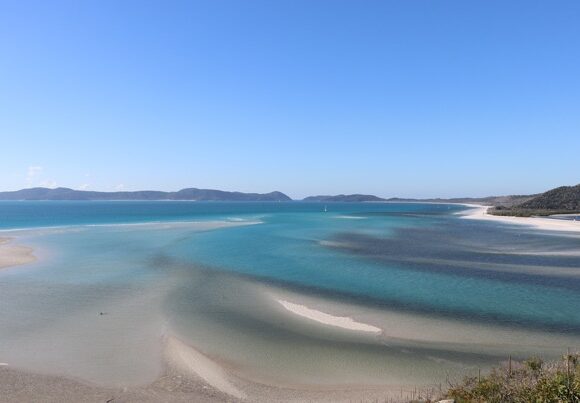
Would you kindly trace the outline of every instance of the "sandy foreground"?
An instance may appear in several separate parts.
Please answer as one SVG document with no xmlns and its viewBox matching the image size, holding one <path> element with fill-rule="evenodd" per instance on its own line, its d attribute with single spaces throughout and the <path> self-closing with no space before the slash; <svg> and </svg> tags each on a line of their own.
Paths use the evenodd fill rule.
<svg viewBox="0 0 580 403">
<path fill-rule="evenodd" d="M 487 210 L 492 206 L 466 205 L 473 208 L 465 213 L 461 213 L 464 218 L 469 219 L 488 220 L 498 222 L 503 222 L 508 224 L 525 225 L 542 230 L 555 231 L 576 232 L 580 233 L 580 221 L 563 220 L 541 217 L 521 217 L 499 216 L 488 214 Z"/>
<path fill-rule="evenodd" d="M 111 388 L 93 385 L 74 379 L 52 375 L 37 374 L 13 368 L 8 365 L 0 366 L 0 402 L 14 403 L 29 402 L 106 402 L 110 403 L 129 402 L 198 402 L 202 403 L 211 402 L 348 402 L 356 401 L 365 402 L 385 401 L 392 403 L 407 402 L 414 397 L 418 397 L 419 390 L 412 388 L 376 388 L 351 385 L 303 389 L 281 388 L 244 380 L 230 372 L 207 356 L 173 336 L 165 336 L 163 342 L 165 346 L 165 370 L 157 380 L 147 385 L 125 388 Z"/>
<path fill-rule="evenodd" d="M 20 245 L 13 244 L 13 239 L 9 238 L 0 238 L 0 270 L 8 267 L 21 265 L 33 262 L 37 259 L 33 254 L 32 248 Z"/>
</svg>

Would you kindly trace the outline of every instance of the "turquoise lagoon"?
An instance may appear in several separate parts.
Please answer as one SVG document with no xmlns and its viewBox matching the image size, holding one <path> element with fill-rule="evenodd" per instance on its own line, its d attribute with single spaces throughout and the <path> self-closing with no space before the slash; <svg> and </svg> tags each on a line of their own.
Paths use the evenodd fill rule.
<svg viewBox="0 0 580 403">
<path fill-rule="evenodd" d="M 337 203 L 327 204 L 298 202 L 277 203 L 124 202 L 0 202 L 0 237 L 15 237 L 17 242 L 34 247 L 38 262 L 0 271 L 0 361 L 19 368 L 71 376 L 103 385 L 134 385 L 153 381 L 163 369 L 163 338 L 174 335 L 247 380 L 285 386 L 353 384 L 370 385 L 437 384 L 449 376 L 492 366 L 510 356 L 540 355 L 549 358 L 580 346 L 580 237 L 571 233 L 545 232 L 526 227 L 461 218 L 467 207 L 458 205 L 395 203 Z M 322 324 L 288 311 L 278 301 L 287 301 L 336 316 L 346 316 L 382 329 L 381 334 L 369 334 Z"/>
</svg>

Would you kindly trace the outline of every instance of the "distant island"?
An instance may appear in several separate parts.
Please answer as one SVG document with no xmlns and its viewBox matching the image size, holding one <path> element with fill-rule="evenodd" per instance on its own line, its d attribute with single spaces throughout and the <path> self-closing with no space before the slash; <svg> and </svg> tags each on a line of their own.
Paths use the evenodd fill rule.
<svg viewBox="0 0 580 403">
<path fill-rule="evenodd" d="M 488 210 L 488 214 L 506 216 L 544 216 L 556 214 L 563 214 L 580 213 L 580 185 L 559 187 L 540 194 L 526 195 L 493 196 L 477 198 L 464 197 L 460 198 L 433 198 L 425 199 L 403 198 L 382 198 L 375 195 L 363 194 L 320 195 L 306 197 L 301 201 L 326 203 L 341 202 L 403 202 L 436 203 L 475 204 L 493 206 Z M 13 191 L 0 192 L 0 200 L 21 200 L 122 201 L 161 201 L 166 200 L 187 201 L 278 202 L 293 200 L 284 193 L 277 191 L 266 193 L 248 193 L 210 189 L 188 188 L 173 192 L 156 191 L 152 190 L 107 192 L 76 190 L 68 188 L 46 188 L 39 187 Z"/>
<path fill-rule="evenodd" d="M 174 192 L 168 192 L 151 190 L 106 192 L 96 191 L 77 190 L 63 187 L 53 188 L 36 187 L 21 190 L 0 192 L 0 200 L 27 200 L 84 201 L 154 201 L 171 200 L 194 201 L 293 201 L 290 197 L 283 193 L 278 191 L 267 193 L 248 193 L 233 191 L 227 191 L 211 189 L 187 188 Z M 375 195 L 363 194 L 341 194 L 339 195 L 321 195 L 305 197 L 302 201 L 309 202 L 323 202 L 327 203 L 338 202 L 425 202 L 448 203 L 470 203 L 509 207 L 519 202 L 528 201 L 535 196 L 495 196 L 480 198 L 452 198 L 448 199 L 438 198 L 424 199 L 402 198 L 395 197 L 391 198 L 382 198 Z"/>
<path fill-rule="evenodd" d="M 374 195 L 360 194 L 352 194 L 346 195 L 343 194 L 339 195 L 323 195 L 306 197 L 301 201 L 316 202 L 406 202 L 429 203 L 481 204 L 482 205 L 487 205 L 507 207 L 530 200 L 537 195 L 521 195 L 499 196 L 491 196 L 479 198 L 466 197 L 460 198 L 428 198 L 424 199 L 412 198 L 401 198 L 397 197 L 387 198 L 382 198 Z"/>
<path fill-rule="evenodd" d="M 401 198 L 391 198 L 386 200 L 390 202 L 411 202 L 434 203 L 468 204 L 474 204 L 498 206 L 511 206 L 517 203 L 520 203 L 532 199 L 536 195 L 509 195 L 507 196 L 491 196 L 476 198 L 472 197 L 450 198 L 433 198 L 423 199 Z"/>
<path fill-rule="evenodd" d="M 75 190 L 68 188 L 57 188 L 53 189 L 37 187 L 39 188 L 34 188 L 5 192 L 0 192 L 0 200 L 63 200 L 79 201 L 84 200 L 89 201 L 93 200 L 110 201 L 125 201 L 129 200 L 150 201 L 166 200 L 185 201 L 272 201 L 276 202 L 283 201 L 291 201 L 291 198 L 283 193 L 276 191 L 264 194 L 254 193 L 233 192 L 209 189 L 186 188 L 175 192 L 151 191 L 132 191 L 106 192 Z"/>
<path fill-rule="evenodd" d="M 354 194 L 346 195 L 342 194 L 333 196 L 329 195 L 310 196 L 303 199 L 303 201 L 312 202 L 376 202 L 387 201 L 387 199 L 381 198 L 377 196 L 373 195 L 358 194 Z"/>
</svg>

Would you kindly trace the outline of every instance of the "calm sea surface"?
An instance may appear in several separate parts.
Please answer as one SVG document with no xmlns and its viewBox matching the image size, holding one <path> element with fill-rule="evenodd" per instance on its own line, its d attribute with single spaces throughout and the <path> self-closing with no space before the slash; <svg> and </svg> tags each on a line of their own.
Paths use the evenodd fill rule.
<svg viewBox="0 0 580 403">
<path fill-rule="evenodd" d="M 556 356 L 567 348 L 580 348 L 580 237 L 573 235 L 461 218 L 467 207 L 441 204 L 338 203 L 317 203 L 85 202 L 0 202 L 0 237 L 15 237 L 19 243 L 33 246 L 39 259 L 35 264 L 0 271 L 0 361 L 19 367 L 74 376 L 104 384 L 138 384 L 155 379 L 161 368 L 163 334 L 173 334 L 252 379 L 282 384 L 327 383 L 388 383 L 439 382 L 446 371 L 491 366 L 509 354 Z M 380 327 L 384 333 L 372 336 L 324 326 L 285 311 L 276 300 L 283 299 Z"/>
</svg>

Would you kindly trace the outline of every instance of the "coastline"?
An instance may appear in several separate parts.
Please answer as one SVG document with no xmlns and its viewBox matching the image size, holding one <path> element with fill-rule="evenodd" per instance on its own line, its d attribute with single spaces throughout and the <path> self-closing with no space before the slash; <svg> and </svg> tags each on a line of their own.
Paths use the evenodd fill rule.
<svg viewBox="0 0 580 403">
<path fill-rule="evenodd" d="M 33 253 L 33 249 L 29 247 L 12 243 L 14 238 L 0 238 L 0 270 L 16 266 L 27 264 L 36 261 L 36 258 Z"/>
<path fill-rule="evenodd" d="M 470 204 L 462 204 L 472 209 L 460 213 L 462 218 L 469 219 L 494 221 L 509 224 L 523 225 L 535 228 L 541 230 L 571 232 L 580 233 L 580 222 L 569 220 L 559 220 L 542 217 L 523 217 L 499 216 L 488 214 L 487 210 L 493 206 L 485 206 Z"/>
</svg>

